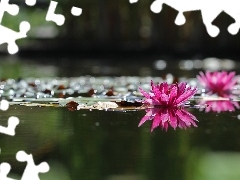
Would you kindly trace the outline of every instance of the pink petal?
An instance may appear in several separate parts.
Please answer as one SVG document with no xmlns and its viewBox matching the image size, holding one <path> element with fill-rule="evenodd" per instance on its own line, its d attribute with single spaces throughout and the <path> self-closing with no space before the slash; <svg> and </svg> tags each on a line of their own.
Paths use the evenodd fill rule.
<svg viewBox="0 0 240 180">
<path fill-rule="evenodd" d="M 188 115 L 190 114 L 185 112 L 187 111 L 182 110 L 178 110 L 176 113 L 179 119 L 185 123 L 186 125 L 186 126 L 190 127 L 191 125 L 191 124 L 195 126 L 197 126 L 195 122 L 193 121 L 192 116 Z"/>
<path fill-rule="evenodd" d="M 161 117 L 160 114 L 156 114 L 153 120 L 151 128 L 151 132 L 157 127 L 158 127 L 162 120 L 161 121 Z"/>
<path fill-rule="evenodd" d="M 139 88 L 139 90 L 146 98 L 150 98 L 150 95 L 141 88 Z"/>
<path fill-rule="evenodd" d="M 168 122 L 165 122 L 162 126 L 162 130 L 163 128 L 166 132 L 168 129 Z"/>
<path fill-rule="evenodd" d="M 169 104 L 173 104 L 173 103 L 177 97 L 178 95 L 178 90 L 177 86 L 173 86 L 171 90 L 170 89 L 169 98 Z"/>
<path fill-rule="evenodd" d="M 162 82 L 164 83 L 161 83 L 159 87 L 159 91 L 162 93 L 167 94 L 169 88 L 167 82 Z"/>
<path fill-rule="evenodd" d="M 169 115 L 170 119 L 169 117 L 169 124 L 172 125 L 170 126 L 174 128 L 174 131 L 177 127 L 178 123 L 177 122 L 177 118 L 175 113 L 174 110 L 170 112 L 169 111 Z"/>
<path fill-rule="evenodd" d="M 178 84 L 178 96 L 184 93 L 184 92 L 186 88 L 187 83 L 181 82 Z"/>
<path fill-rule="evenodd" d="M 179 122 L 178 127 L 182 129 L 186 129 L 187 127 L 187 126 L 183 121 L 179 120 Z"/>
<path fill-rule="evenodd" d="M 195 121 L 198 121 L 196 117 L 192 114 L 186 110 L 185 109 L 181 109 L 181 111 Z"/>
<path fill-rule="evenodd" d="M 151 80 L 152 91 L 154 95 L 154 97 L 158 99 L 162 93 L 160 91 L 158 87 L 154 85 L 152 81 Z"/>
<path fill-rule="evenodd" d="M 176 105 L 183 103 L 188 100 L 194 95 L 196 94 L 197 90 L 198 89 L 194 88 L 192 89 L 191 89 L 185 92 L 179 97 L 177 99 L 175 102 Z"/>
<path fill-rule="evenodd" d="M 157 112 L 160 114 L 160 117 L 162 121 L 162 125 L 169 120 L 169 115 L 170 117 L 169 112 L 167 108 L 161 108 L 161 111 Z"/>
<path fill-rule="evenodd" d="M 150 109 L 151 110 L 146 110 L 147 113 L 146 114 L 141 120 L 138 126 L 139 127 L 148 120 L 150 120 L 154 117 L 152 116 L 154 115 L 152 110 Z"/>
<path fill-rule="evenodd" d="M 161 94 L 160 97 L 160 101 L 162 102 L 169 102 L 169 96 L 165 94 Z M 164 103 L 164 104 L 165 104 L 166 103 Z"/>
</svg>

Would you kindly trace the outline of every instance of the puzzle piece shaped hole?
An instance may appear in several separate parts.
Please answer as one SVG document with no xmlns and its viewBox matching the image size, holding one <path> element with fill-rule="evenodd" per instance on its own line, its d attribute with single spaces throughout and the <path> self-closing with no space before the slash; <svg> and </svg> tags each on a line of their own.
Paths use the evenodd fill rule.
<svg viewBox="0 0 240 180">
<path fill-rule="evenodd" d="M 13 136 L 15 135 L 15 131 L 16 127 L 19 123 L 19 119 L 16 117 L 15 116 L 11 116 L 8 120 L 8 126 L 6 127 L 0 126 L 0 133 L 2 133 L 8 135 Z"/>
<path fill-rule="evenodd" d="M 39 173 L 45 173 L 49 171 L 50 169 L 50 168 L 48 164 L 49 163 L 43 162 L 38 165 L 35 165 L 32 154 L 28 154 L 24 151 L 19 151 L 16 155 L 16 159 L 20 162 L 27 162 L 27 165 L 22 176 L 22 179 L 20 180 L 39 180 Z"/>
<path fill-rule="evenodd" d="M 0 164 L 0 179 L 3 180 L 16 180 L 8 177 L 7 176 L 9 173 L 11 169 L 11 167 L 9 163 L 4 162 Z"/>
<path fill-rule="evenodd" d="M 82 9 L 77 7 L 75 7 L 73 6 L 71 10 L 71 14 L 75 16 L 80 16 L 82 13 Z"/>
<path fill-rule="evenodd" d="M 57 6 L 58 2 L 54 1 L 51 1 L 50 4 L 45 20 L 46 18 L 46 21 L 52 21 L 54 22 L 59 26 L 63 25 L 65 21 L 65 17 L 63 15 L 59 14 L 55 14 L 55 10 Z"/>
</svg>

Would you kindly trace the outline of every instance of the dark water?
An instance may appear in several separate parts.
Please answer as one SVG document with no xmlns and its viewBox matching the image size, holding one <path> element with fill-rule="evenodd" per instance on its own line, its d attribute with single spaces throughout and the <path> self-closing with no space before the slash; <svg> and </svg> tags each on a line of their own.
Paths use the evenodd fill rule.
<svg viewBox="0 0 240 180">
<path fill-rule="evenodd" d="M 10 116 L 16 116 L 20 119 L 20 123 L 17 127 L 15 136 L 0 135 L 0 162 L 8 162 L 12 167 L 9 177 L 20 179 L 26 166 L 25 162 L 16 161 L 16 153 L 21 150 L 33 155 L 36 164 L 46 161 L 50 167 L 50 172 L 40 174 L 40 180 L 157 180 L 161 179 L 172 180 L 230 180 L 240 179 L 239 169 L 240 165 L 240 110 L 236 109 L 230 112 L 208 112 L 195 108 L 186 109 L 198 118 L 197 126 L 185 130 L 169 128 L 167 132 L 159 128 L 150 133 L 151 121 L 147 121 L 140 128 L 138 125 L 141 119 L 145 114 L 145 110 L 108 111 L 102 110 L 83 110 L 71 111 L 64 107 L 46 107 L 11 105 L 9 110 L 0 112 L 0 125 L 7 126 L 7 121 Z M 130 67 L 119 66 L 113 63 L 103 65 L 98 61 L 85 62 L 85 66 L 81 66 L 83 62 L 61 63 L 57 65 L 56 63 L 41 65 L 13 60 L 8 63 L 3 61 L 0 68 L 1 72 L 1 78 L 33 77 L 78 76 L 85 74 L 102 75 L 133 75 L 145 77 L 152 75 L 164 76 L 168 73 L 172 73 L 179 78 L 195 78 L 197 73 L 202 69 L 194 69 L 188 70 L 179 68 L 177 63 L 167 61 L 167 68 L 163 70 L 154 70 L 154 62 L 135 65 L 132 72 Z M 235 68 L 240 67 L 236 64 Z"/>
<path fill-rule="evenodd" d="M 151 134 L 150 129 L 151 123 L 149 120 L 138 129 L 138 124 L 140 120 L 145 114 L 144 110 L 137 111 L 115 112 L 109 112 L 97 110 L 88 110 L 70 111 L 66 108 L 40 107 L 29 107 L 12 105 L 8 111 L 1 113 L 1 124 L 4 125 L 9 116 L 16 116 L 20 118 L 20 123 L 16 130 L 16 135 L 13 137 L 1 135 L 1 161 L 10 163 L 12 167 L 11 173 L 13 176 L 23 171 L 26 164 L 16 161 L 15 155 L 20 149 L 33 154 L 36 164 L 46 160 L 49 164 L 50 170 L 47 174 L 42 174 L 41 179 L 87 179 L 108 179 L 112 180 L 125 179 L 152 179 L 238 179 L 240 176 L 238 169 L 240 164 L 240 122 L 238 118 L 239 111 L 220 113 L 206 113 L 197 109 L 189 109 L 189 111 L 197 117 L 199 121 L 197 127 L 190 128 L 186 130 L 178 129 L 174 130 L 171 128 L 166 132 L 157 127 Z"/>
</svg>

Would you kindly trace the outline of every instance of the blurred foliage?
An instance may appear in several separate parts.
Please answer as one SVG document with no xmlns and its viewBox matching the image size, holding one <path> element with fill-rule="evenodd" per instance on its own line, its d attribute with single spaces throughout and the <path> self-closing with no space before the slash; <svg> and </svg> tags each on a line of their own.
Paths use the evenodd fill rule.
<svg viewBox="0 0 240 180">
<path fill-rule="evenodd" d="M 19 14 L 16 18 L 5 13 L 2 24 L 17 31 L 19 24 L 22 20 L 28 20 L 33 28 L 29 32 L 29 37 L 18 42 L 21 46 L 25 45 L 28 48 L 46 48 L 54 46 L 59 47 L 63 46 L 67 49 L 94 46 L 100 48 L 108 47 L 110 48 L 114 47 L 131 48 L 143 48 L 154 47 L 158 49 L 168 50 L 170 47 L 179 51 L 202 49 L 213 49 L 217 50 L 219 48 L 224 49 L 237 49 L 240 45 L 240 35 L 231 36 L 227 31 L 227 27 L 235 21 L 227 14 L 222 13 L 214 20 L 213 24 L 217 25 L 221 30 L 220 35 L 216 38 L 212 38 L 208 35 L 205 27 L 202 21 L 201 12 L 197 11 L 188 12 L 184 13 L 187 22 L 182 26 L 177 26 L 174 22 L 178 12 L 165 4 L 161 13 L 155 14 L 149 10 L 152 0 L 140 0 L 136 3 L 130 5 L 129 0 L 114 1 L 110 0 L 80 0 L 70 0 L 66 1 L 58 0 L 58 5 L 55 13 L 65 15 L 65 24 L 59 27 L 53 22 L 47 22 L 45 19 L 47 13 L 50 0 L 39 0 L 36 6 L 32 7 L 26 6 L 22 1 Z M 83 12 L 81 16 L 77 17 L 73 16 L 70 12 L 73 6 L 82 8 Z M 53 39 L 57 44 L 49 44 L 43 39 Z M 59 38 L 63 43 L 59 44 Z M 11 1 L 15 3 L 19 1 Z"/>
<path fill-rule="evenodd" d="M 11 78 L 15 79 L 31 77 L 39 77 L 37 78 L 44 77 L 54 77 L 58 76 L 58 67 L 54 66 L 55 65 L 39 64 L 35 63 L 31 61 L 24 61 L 24 62 L 13 56 L 9 57 L 11 58 L 1 59 L 0 64 L 0 79 L 4 79 Z"/>
</svg>

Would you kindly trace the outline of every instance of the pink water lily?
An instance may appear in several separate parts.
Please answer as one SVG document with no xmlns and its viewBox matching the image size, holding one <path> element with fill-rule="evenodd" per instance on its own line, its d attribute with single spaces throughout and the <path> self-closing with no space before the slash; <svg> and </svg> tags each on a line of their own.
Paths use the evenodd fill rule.
<svg viewBox="0 0 240 180">
<path fill-rule="evenodd" d="M 149 93 L 146 92 L 140 88 L 139 89 L 140 91 L 145 97 L 146 98 L 143 103 L 147 105 L 149 105 L 161 107 L 172 107 L 183 106 L 186 101 L 188 101 L 197 91 L 196 87 L 192 88 L 192 87 L 187 86 L 187 83 L 182 82 L 174 84 L 169 84 L 165 82 L 155 85 L 152 80 L 151 82 L 151 86 L 152 88 Z"/>
<path fill-rule="evenodd" d="M 200 72 L 200 73 L 197 77 L 197 78 L 202 86 L 211 94 L 216 94 L 219 96 L 223 97 L 231 91 L 236 84 L 237 83 L 237 79 L 235 75 L 235 72 L 229 72 L 229 73 L 226 71 L 216 72 L 212 72 L 206 71 L 206 73 Z"/>
<path fill-rule="evenodd" d="M 182 108 L 176 107 L 169 107 L 165 108 L 158 108 L 146 109 L 146 114 L 141 120 L 138 126 L 140 127 L 140 126 L 148 120 L 152 120 L 151 133 L 155 128 L 159 127 L 167 131 L 169 126 L 169 124 L 172 128 L 176 129 L 178 127 L 182 129 L 185 129 L 191 127 L 192 125 L 196 127 L 197 127 L 196 120 L 197 122 L 197 118 L 194 115 L 190 113 L 186 110 Z"/>
</svg>

